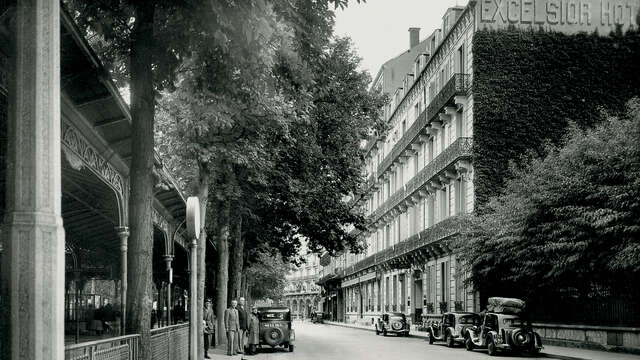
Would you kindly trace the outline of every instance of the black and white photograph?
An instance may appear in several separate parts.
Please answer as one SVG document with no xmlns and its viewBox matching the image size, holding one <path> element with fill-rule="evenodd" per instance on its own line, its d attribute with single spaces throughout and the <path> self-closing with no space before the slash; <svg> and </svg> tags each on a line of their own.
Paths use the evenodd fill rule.
<svg viewBox="0 0 640 360">
<path fill-rule="evenodd" d="M 0 0 L 0 360 L 362 360 L 483 359 L 640 360 L 640 0 Z"/>
</svg>

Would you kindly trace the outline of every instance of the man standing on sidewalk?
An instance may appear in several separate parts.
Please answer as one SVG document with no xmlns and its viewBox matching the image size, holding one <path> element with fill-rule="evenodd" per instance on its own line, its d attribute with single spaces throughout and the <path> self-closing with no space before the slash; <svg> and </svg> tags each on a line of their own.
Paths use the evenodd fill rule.
<svg viewBox="0 0 640 360">
<path fill-rule="evenodd" d="M 245 298 L 241 297 L 240 296 L 238 304 L 239 304 L 237 311 L 238 311 L 239 325 L 240 329 L 238 333 L 238 352 L 242 354 L 244 353 L 244 341 L 248 323 L 247 313 L 245 309 Z"/>
<path fill-rule="evenodd" d="M 224 323 L 227 336 L 227 353 L 230 357 L 237 354 L 237 347 L 236 343 L 238 334 L 240 330 L 238 312 L 236 308 L 237 306 L 237 301 L 232 299 L 231 307 L 225 310 L 224 315 Z"/>
</svg>

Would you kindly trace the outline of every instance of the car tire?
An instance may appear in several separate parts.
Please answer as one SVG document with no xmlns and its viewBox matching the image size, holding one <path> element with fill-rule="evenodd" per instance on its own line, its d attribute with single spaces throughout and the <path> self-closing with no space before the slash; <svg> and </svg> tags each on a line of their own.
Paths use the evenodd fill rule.
<svg viewBox="0 0 640 360">
<path fill-rule="evenodd" d="M 289 352 L 293 352 L 294 350 L 294 345 L 290 344 L 289 344 L 288 348 Z"/>
<path fill-rule="evenodd" d="M 467 351 L 471 351 L 473 350 L 475 346 L 473 342 L 472 341 L 470 336 L 468 336 L 465 341 L 465 347 Z"/>
<path fill-rule="evenodd" d="M 430 330 L 428 333 L 429 334 L 429 338 L 428 341 L 431 346 L 434 343 L 433 334 Z"/>
<path fill-rule="evenodd" d="M 269 328 L 264 334 L 264 341 L 269 345 L 273 347 L 278 345 L 283 338 L 284 336 L 283 331 L 278 328 L 273 327 L 275 328 Z"/>
<path fill-rule="evenodd" d="M 447 335 L 447 342 L 446 340 L 447 345 L 449 348 L 453 348 L 455 346 L 455 342 L 453 337 L 450 333 L 448 337 Z"/>
<path fill-rule="evenodd" d="M 489 339 L 487 342 L 487 348 L 489 357 L 490 356 L 496 356 L 497 354 L 497 348 L 493 339 Z"/>
</svg>

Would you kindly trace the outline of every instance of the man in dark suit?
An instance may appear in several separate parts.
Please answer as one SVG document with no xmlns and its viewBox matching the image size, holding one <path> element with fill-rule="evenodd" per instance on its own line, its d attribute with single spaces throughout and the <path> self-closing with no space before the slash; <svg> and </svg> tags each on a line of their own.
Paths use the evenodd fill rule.
<svg viewBox="0 0 640 360">
<path fill-rule="evenodd" d="M 212 309 L 212 303 L 211 299 L 207 299 L 205 304 L 204 319 L 203 319 L 205 327 L 204 328 L 204 350 L 205 358 L 209 360 L 208 351 L 209 347 L 212 339 L 213 339 L 213 346 L 215 349 L 215 329 L 216 319 L 214 313 Z"/>
<path fill-rule="evenodd" d="M 240 330 L 238 312 L 236 308 L 237 306 L 237 301 L 233 300 L 230 307 L 224 311 L 224 323 L 225 329 L 227 336 L 228 341 L 227 346 L 228 351 L 227 352 L 229 356 L 237 355 L 237 336 Z"/>
<path fill-rule="evenodd" d="M 248 326 L 248 315 L 245 309 L 245 299 L 242 297 L 239 298 L 237 312 L 238 310 L 239 324 L 240 330 L 238 333 L 238 352 L 242 354 L 244 353 L 244 341 L 246 333 Z"/>
</svg>

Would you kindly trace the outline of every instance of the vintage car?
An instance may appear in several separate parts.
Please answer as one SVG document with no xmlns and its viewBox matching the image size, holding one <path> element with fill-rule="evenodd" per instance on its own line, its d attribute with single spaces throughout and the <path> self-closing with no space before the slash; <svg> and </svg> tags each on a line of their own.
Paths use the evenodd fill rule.
<svg viewBox="0 0 640 360">
<path fill-rule="evenodd" d="M 481 324 L 467 329 L 465 344 L 467 350 L 470 351 L 476 348 L 486 348 L 490 356 L 495 356 L 498 351 L 526 352 L 535 355 L 542 349 L 542 344 L 540 336 L 533 329 L 530 322 L 525 319 L 522 315 L 488 312 L 484 312 L 482 316 Z"/>
<path fill-rule="evenodd" d="M 466 330 L 475 325 L 480 325 L 480 317 L 478 314 L 470 312 L 449 312 L 442 315 L 441 321 L 434 321 L 428 325 L 427 330 L 429 337 L 429 344 L 433 344 L 436 341 L 442 341 L 446 343 L 448 347 L 454 347 L 456 343 L 464 344 L 465 340 Z"/>
<path fill-rule="evenodd" d="M 260 346 L 264 345 L 268 345 L 274 348 L 278 346 L 288 348 L 289 352 L 293 352 L 294 348 L 295 332 L 292 326 L 290 309 L 286 307 L 258 307 Z"/>
<path fill-rule="evenodd" d="M 394 333 L 400 336 L 409 336 L 410 327 L 405 314 L 401 313 L 384 313 L 377 321 L 375 324 L 376 335 L 382 334 L 385 336 L 390 333 Z"/>
<path fill-rule="evenodd" d="M 314 312 L 311 317 L 312 321 L 312 323 L 323 323 L 324 321 L 324 316 L 323 312 Z"/>
</svg>

